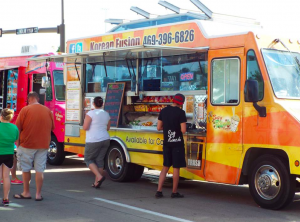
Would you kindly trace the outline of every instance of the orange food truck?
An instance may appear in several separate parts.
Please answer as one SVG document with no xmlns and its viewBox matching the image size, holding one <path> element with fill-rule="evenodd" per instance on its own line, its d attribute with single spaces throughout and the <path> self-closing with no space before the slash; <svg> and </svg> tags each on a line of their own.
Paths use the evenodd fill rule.
<svg viewBox="0 0 300 222">
<path fill-rule="evenodd" d="M 187 167 L 180 170 L 180 176 L 189 179 L 237 185 L 248 184 L 252 197 L 259 206 L 270 209 L 280 209 L 292 202 L 298 184 L 296 179 L 300 172 L 300 141 L 298 137 L 300 133 L 300 41 L 263 35 L 261 28 L 256 25 L 252 26 L 211 19 L 201 19 L 186 13 L 172 16 L 121 24 L 109 33 L 98 36 L 71 40 L 66 43 L 70 53 L 60 56 L 43 57 L 48 61 L 65 62 L 64 73 L 66 89 L 65 151 L 84 154 L 85 140 L 85 132 L 82 127 L 86 111 L 92 109 L 92 98 L 99 96 L 105 98 L 104 109 L 110 113 L 113 126 L 110 131 L 111 143 L 105 162 L 105 168 L 113 181 L 134 181 L 141 177 L 144 167 L 161 170 L 163 162 L 163 133 L 156 130 L 157 117 L 160 110 L 172 102 L 172 96 L 179 92 L 186 96 L 186 101 L 183 107 L 187 115 L 188 129 L 184 136 Z"/>
</svg>

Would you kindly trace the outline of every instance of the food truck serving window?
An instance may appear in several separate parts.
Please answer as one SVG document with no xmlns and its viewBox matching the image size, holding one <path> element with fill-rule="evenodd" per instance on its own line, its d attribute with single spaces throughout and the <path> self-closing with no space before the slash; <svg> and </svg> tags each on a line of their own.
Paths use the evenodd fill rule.
<svg viewBox="0 0 300 222">
<path fill-rule="evenodd" d="M 141 82 L 142 85 L 141 88 L 144 91 L 155 91 L 159 90 L 164 91 L 174 91 L 203 90 L 207 90 L 207 54 L 203 53 L 199 54 L 193 54 L 152 58 L 143 59 L 140 63 L 141 67 L 140 68 L 142 81 Z M 158 89 L 154 86 L 158 83 L 159 84 Z M 151 82 L 151 84 L 147 83 Z M 152 87 L 148 86 L 151 85 Z"/>
<path fill-rule="evenodd" d="M 106 75 L 104 63 L 91 64 L 87 64 L 86 67 L 86 88 L 87 92 L 106 92 L 106 87 L 108 82 L 109 83 L 117 81 L 122 81 L 131 80 L 131 75 L 133 75 L 132 70 L 131 68 L 131 74 L 129 71 L 127 64 L 131 67 L 131 64 L 135 70 L 136 62 L 134 61 L 128 61 L 128 64 L 126 61 L 122 60 L 123 61 L 110 61 L 106 62 L 107 78 Z"/>
</svg>

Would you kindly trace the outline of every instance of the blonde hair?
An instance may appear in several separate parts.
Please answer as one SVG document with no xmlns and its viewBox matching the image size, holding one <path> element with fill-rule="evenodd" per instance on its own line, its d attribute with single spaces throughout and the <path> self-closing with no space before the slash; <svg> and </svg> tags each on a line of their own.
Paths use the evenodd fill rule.
<svg viewBox="0 0 300 222">
<path fill-rule="evenodd" d="M 2 119 L 6 121 L 11 121 L 11 118 L 12 120 L 14 114 L 14 110 L 6 108 L 2 110 L 1 115 Z"/>
</svg>

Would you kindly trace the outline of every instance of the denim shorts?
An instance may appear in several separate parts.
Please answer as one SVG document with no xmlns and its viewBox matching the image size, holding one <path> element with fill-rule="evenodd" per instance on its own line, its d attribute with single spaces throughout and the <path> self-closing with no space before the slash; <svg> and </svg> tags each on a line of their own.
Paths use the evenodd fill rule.
<svg viewBox="0 0 300 222">
<path fill-rule="evenodd" d="M 31 169 L 33 169 L 37 172 L 44 172 L 45 168 L 46 170 L 47 155 L 48 149 L 34 149 L 24 148 L 20 146 L 17 149 L 17 159 L 18 163 L 17 165 L 19 170 L 21 170 L 23 172 L 30 172 Z"/>
<path fill-rule="evenodd" d="M 96 164 L 98 168 L 103 168 L 104 166 L 104 159 L 106 155 L 108 148 L 110 145 L 110 139 L 99 142 L 87 143 L 86 143 L 85 147 L 84 160 L 87 166 L 88 166 L 92 163 Z"/>
</svg>

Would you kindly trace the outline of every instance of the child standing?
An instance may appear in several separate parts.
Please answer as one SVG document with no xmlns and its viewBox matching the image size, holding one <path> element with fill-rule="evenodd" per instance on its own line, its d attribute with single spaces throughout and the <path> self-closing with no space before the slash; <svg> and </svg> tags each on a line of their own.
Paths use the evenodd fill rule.
<svg viewBox="0 0 300 222">
<path fill-rule="evenodd" d="M 18 140 L 19 136 L 19 132 L 17 127 L 13 124 L 9 123 L 13 117 L 14 111 L 7 108 L 2 110 L 0 117 L 0 122 L 1 120 L 0 127 L 0 179 L 3 178 L 3 191 L 4 195 L 3 198 L 2 203 L 5 207 L 9 205 L 9 201 L 8 197 L 10 189 L 10 169 L 13 168 L 14 156 L 14 142 Z"/>
</svg>

